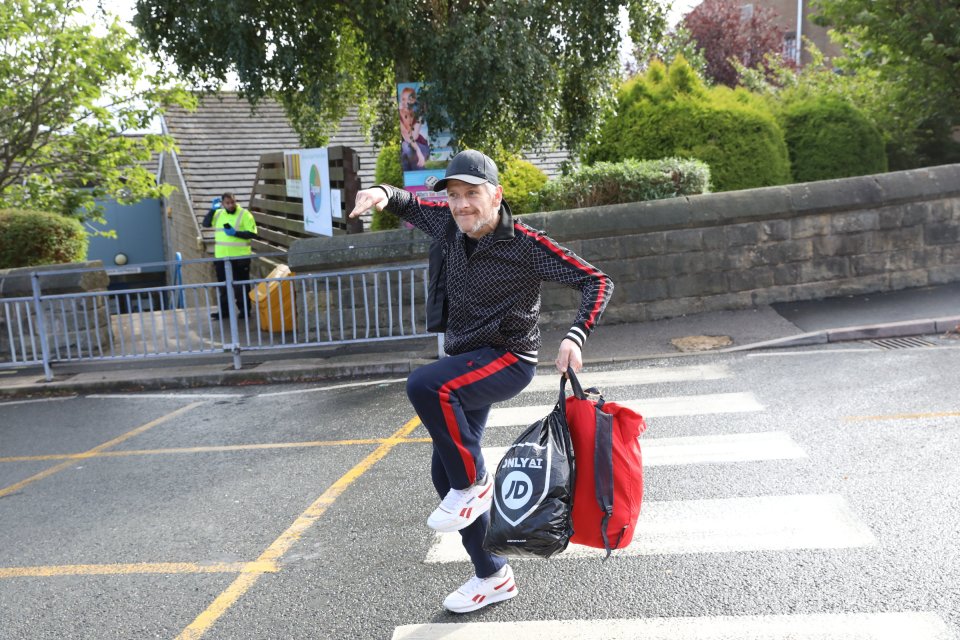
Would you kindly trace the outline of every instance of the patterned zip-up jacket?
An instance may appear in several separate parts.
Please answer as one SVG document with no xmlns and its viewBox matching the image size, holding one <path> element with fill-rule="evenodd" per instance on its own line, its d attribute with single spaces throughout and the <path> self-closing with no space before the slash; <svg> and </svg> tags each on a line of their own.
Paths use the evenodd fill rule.
<svg viewBox="0 0 960 640">
<path fill-rule="evenodd" d="M 483 347 L 503 348 L 534 364 L 541 342 L 538 323 L 541 301 L 541 282 L 554 281 L 581 291 L 581 301 L 575 320 L 566 337 L 581 346 L 596 324 L 613 291 L 613 284 L 609 277 L 567 249 L 561 247 L 543 233 L 513 219 L 508 206 L 501 205 L 499 224 L 494 231 L 482 237 L 468 259 L 464 247 L 464 235 L 458 228 L 452 242 L 447 241 L 445 231 L 451 212 L 448 206 L 421 201 L 408 192 L 386 185 L 379 185 L 389 196 L 387 209 L 446 245 L 446 291 L 449 312 L 444 347 L 448 354 L 455 355 Z"/>
</svg>

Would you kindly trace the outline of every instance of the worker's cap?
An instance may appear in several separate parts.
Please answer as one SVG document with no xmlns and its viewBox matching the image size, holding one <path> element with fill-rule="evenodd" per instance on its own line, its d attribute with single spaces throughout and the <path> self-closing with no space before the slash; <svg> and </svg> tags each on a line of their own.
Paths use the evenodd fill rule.
<svg viewBox="0 0 960 640">
<path fill-rule="evenodd" d="M 441 191 L 446 189 L 449 180 L 460 180 L 467 183 L 476 185 L 488 182 L 495 186 L 499 185 L 498 170 L 494 161 L 483 153 L 475 150 L 465 150 L 453 157 L 448 165 L 444 178 L 437 181 L 433 187 L 434 191 Z"/>
</svg>

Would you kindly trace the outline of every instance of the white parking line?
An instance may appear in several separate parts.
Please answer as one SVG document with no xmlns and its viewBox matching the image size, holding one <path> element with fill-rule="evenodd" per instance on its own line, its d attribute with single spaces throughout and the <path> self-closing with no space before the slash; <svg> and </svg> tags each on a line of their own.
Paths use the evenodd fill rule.
<svg viewBox="0 0 960 640">
<path fill-rule="evenodd" d="M 797 356 L 832 354 L 861 353 L 887 353 L 887 351 L 879 348 L 839 348 L 837 349 L 815 349 L 807 351 L 776 351 L 748 353 L 747 358 L 766 357 Z"/>
<path fill-rule="evenodd" d="M 272 397 L 301 394 L 350 388 L 400 383 L 406 382 L 406 378 L 396 378 L 392 379 L 388 379 L 351 383 L 347 383 L 329 386 L 295 390 L 258 394 L 258 397 Z"/>
<path fill-rule="evenodd" d="M 84 396 L 90 399 L 173 399 L 180 400 L 203 399 L 219 399 L 242 398 L 246 394 L 232 393 L 161 393 L 155 394 L 144 393 L 140 394 L 92 394 Z"/>
<path fill-rule="evenodd" d="M 626 548 L 615 553 L 622 555 L 648 555 L 843 548 L 871 546 L 877 543 L 871 531 L 856 518 L 840 495 L 795 495 L 673 501 L 653 501 L 644 503 L 632 543 Z M 430 563 L 469 562 L 459 534 L 437 534 L 425 560 Z M 571 544 L 558 558 L 602 557 L 605 551 Z"/>
<path fill-rule="evenodd" d="M 28 404 L 63 401 L 77 398 L 77 395 L 69 395 L 71 396 L 66 396 L 47 398 L 42 398 L 23 400 L 19 400 L 3 402 L 0 402 L 0 408 L 7 406 Z"/>
<path fill-rule="evenodd" d="M 338 384 L 326 386 L 258 394 L 248 393 L 185 393 L 181 394 L 161 393 L 91 394 L 84 397 L 95 399 L 225 399 L 233 399 L 247 397 L 259 397 L 263 398 L 293 395 L 358 387 L 372 386 L 405 382 L 407 378 L 396 378 L 359 382 Z"/>
<path fill-rule="evenodd" d="M 667 397 L 622 401 L 617 402 L 637 411 L 646 418 L 676 416 L 684 416 L 761 411 L 765 408 L 758 402 L 752 393 L 742 392 Z M 499 408 L 491 410 L 487 425 L 489 427 L 529 425 L 545 416 L 553 409 L 553 405 L 538 405 L 508 408 Z"/>
<path fill-rule="evenodd" d="M 785 432 L 765 432 L 759 433 L 640 439 L 644 466 L 657 466 L 764 461 L 807 458 L 805 451 Z M 482 449 L 487 469 L 496 469 L 508 447 L 484 447 Z"/>
<path fill-rule="evenodd" d="M 577 377 L 585 387 L 598 387 L 601 391 L 608 387 L 722 379 L 732 376 L 729 370 L 725 365 L 699 365 L 695 366 L 657 367 L 598 372 L 585 372 Z M 559 391 L 560 374 L 541 374 L 534 377 L 533 381 L 523 391 L 527 392 Z"/>
<path fill-rule="evenodd" d="M 514 638 L 527 640 L 840 640 L 950 640 L 953 636 L 943 619 L 936 614 L 925 612 L 886 612 L 882 613 L 858 613 L 754 616 L 718 616 L 605 620 L 566 620 L 466 623 L 440 623 L 402 626 L 395 629 L 392 640 L 473 640 L 479 638 Z"/>
</svg>

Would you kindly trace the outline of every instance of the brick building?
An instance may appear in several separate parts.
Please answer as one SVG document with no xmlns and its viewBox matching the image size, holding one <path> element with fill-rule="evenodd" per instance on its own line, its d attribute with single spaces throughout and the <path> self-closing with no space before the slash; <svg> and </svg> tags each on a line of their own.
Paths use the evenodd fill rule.
<svg viewBox="0 0 960 640">
<path fill-rule="evenodd" d="M 812 18 L 815 13 L 810 0 L 755 0 L 750 3 L 745 3 L 741 6 L 746 15 L 756 7 L 765 7 L 774 10 L 778 15 L 777 23 L 786 30 L 784 45 L 785 54 L 790 58 L 796 60 L 797 46 L 798 40 L 805 38 L 813 42 L 824 54 L 828 60 L 841 54 L 840 48 L 830 40 L 827 29 L 813 23 Z M 810 54 L 804 50 L 802 54 L 801 65 L 810 62 Z"/>
</svg>

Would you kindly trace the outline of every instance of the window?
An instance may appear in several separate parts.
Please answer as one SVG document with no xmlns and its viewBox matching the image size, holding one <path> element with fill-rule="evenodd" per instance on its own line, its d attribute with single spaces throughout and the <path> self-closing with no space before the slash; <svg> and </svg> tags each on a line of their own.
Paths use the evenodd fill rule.
<svg viewBox="0 0 960 640">
<path fill-rule="evenodd" d="M 785 34 L 783 45 L 783 55 L 785 59 L 793 61 L 797 59 L 797 41 L 795 32 L 789 32 Z"/>
</svg>

